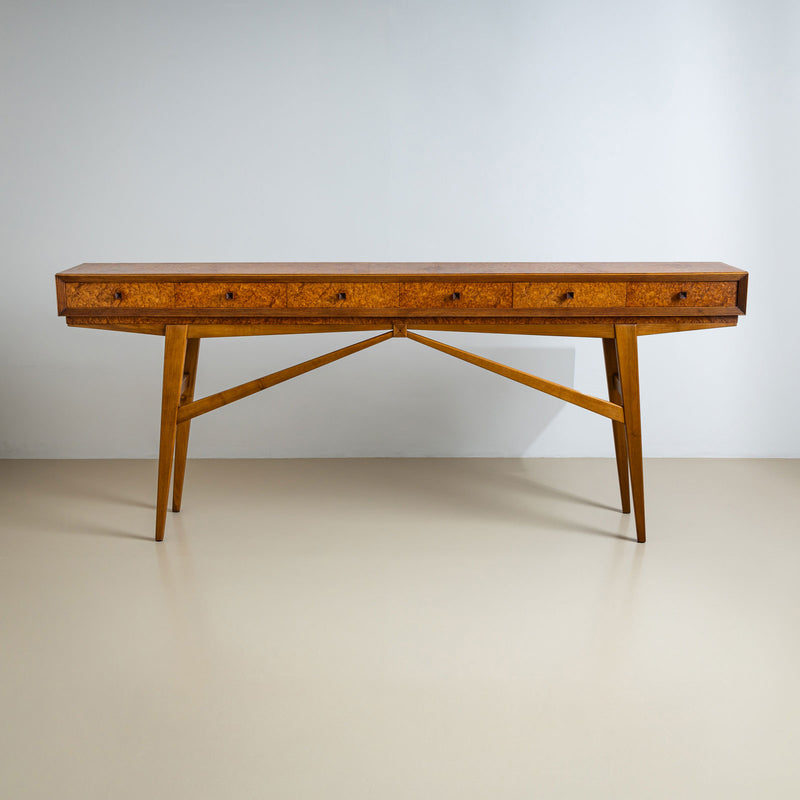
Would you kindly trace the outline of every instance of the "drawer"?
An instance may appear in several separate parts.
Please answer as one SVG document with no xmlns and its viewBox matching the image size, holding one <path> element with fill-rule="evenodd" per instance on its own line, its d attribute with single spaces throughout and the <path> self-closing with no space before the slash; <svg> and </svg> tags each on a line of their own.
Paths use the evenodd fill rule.
<svg viewBox="0 0 800 800">
<path fill-rule="evenodd" d="M 172 307 L 174 300 L 174 284 L 165 282 L 123 282 L 107 283 L 103 282 L 75 283 L 70 282 L 65 285 L 66 307 L 71 308 L 167 308 Z"/>
<path fill-rule="evenodd" d="M 524 282 L 514 283 L 514 293 L 513 304 L 514 308 L 601 308 L 624 307 L 626 302 L 626 282 L 610 282 L 596 283 L 575 281 L 577 282 Z"/>
<path fill-rule="evenodd" d="M 496 282 L 452 282 L 428 281 L 426 282 L 405 282 L 400 285 L 400 307 L 405 308 L 430 309 L 488 308 L 512 308 L 512 284 Z"/>
<path fill-rule="evenodd" d="M 175 284 L 175 308 L 286 308 L 286 286 L 280 283 L 236 282 L 184 282 Z"/>
<path fill-rule="evenodd" d="M 296 282 L 287 284 L 287 302 L 289 308 L 398 308 L 398 284 L 389 282 L 365 282 L 361 283 L 345 281 L 337 283 L 313 282 Z"/>
<path fill-rule="evenodd" d="M 626 306 L 634 307 L 735 307 L 737 303 L 737 281 L 675 282 L 642 282 L 632 282 L 628 284 Z"/>
</svg>

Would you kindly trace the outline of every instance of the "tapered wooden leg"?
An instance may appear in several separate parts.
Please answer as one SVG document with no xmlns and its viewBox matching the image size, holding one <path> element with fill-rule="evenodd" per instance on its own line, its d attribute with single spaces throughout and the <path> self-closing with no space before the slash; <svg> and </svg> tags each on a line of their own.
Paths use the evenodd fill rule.
<svg viewBox="0 0 800 800">
<path fill-rule="evenodd" d="M 183 373 L 184 358 L 186 353 L 187 325 L 167 325 L 165 335 L 165 349 L 162 394 L 162 406 L 158 474 L 155 540 L 163 541 L 173 455 L 175 444 L 177 416 Z"/>
<path fill-rule="evenodd" d="M 615 339 L 617 348 L 624 414 L 626 439 L 629 461 L 637 537 L 638 542 L 645 542 L 645 517 L 640 406 L 639 389 L 637 334 L 636 325 L 615 325 Z"/>
<path fill-rule="evenodd" d="M 178 424 L 176 434 L 174 475 L 172 508 L 173 512 L 180 512 L 190 429 L 191 420 L 187 420 Z M 200 338 L 191 338 L 187 340 L 182 380 L 182 391 L 180 395 L 180 404 L 191 402 L 194 396 L 195 382 L 196 378 Z"/>
<path fill-rule="evenodd" d="M 628 458 L 625 429 L 624 423 L 612 419 L 612 426 L 622 509 L 623 513 L 631 513 L 628 467 Z M 622 405 L 622 397 L 620 392 L 618 359 L 616 343 L 615 339 L 602 339 L 609 398 L 612 403 Z"/>
</svg>

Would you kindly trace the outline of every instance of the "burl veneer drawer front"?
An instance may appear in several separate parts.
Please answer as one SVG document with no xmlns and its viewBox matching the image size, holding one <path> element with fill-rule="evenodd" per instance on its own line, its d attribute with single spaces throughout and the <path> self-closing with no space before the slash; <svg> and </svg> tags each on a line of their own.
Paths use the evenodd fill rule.
<svg viewBox="0 0 800 800">
<path fill-rule="evenodd" d="M 236 282 L 185 282 L 175 284 L 175 308 L 286 308 L 286 285 L 281 283 Z"/>
<path fill-rule="evenodd" d="M 656 282 L 629 282 L 627 293 L 627 307 L 735 307 L 737 303 L 737 281 L 679 282 Z"/>
<path fill-rule="evenodd" d="M 398 308 L 398 284 L 389 282 L 343 282 L 339 283 L 307 282 L 301 283 L 297 282 L 287 284 L 287 302 L 289 308 Z"/>
<path fill-rule="evenodd" d="M 405 308 L 432 309 L 487 308 L 512 308 L 512 284 L 495 282 L 450 282 L 430 281 L 428 282 L 405 282 L 400 285 L 400 307 Z"/>
<path fill-rule="evenodd" d="M 128 282 L 106 283 L 102 282 L 74 283 L 66 283 L 65 290 L 66 306 L 71 308 L 171 308 L 174 301 L 174 287 L 172 283 L 150 282 Z"/>
<path fill-rule="evenodd" d="M 626 282 L 593 283 L 589 282 L 520 282 L 514 284 L 514 308 L 599 308 L 624 307 L 626 300 Z"/>
</svg>

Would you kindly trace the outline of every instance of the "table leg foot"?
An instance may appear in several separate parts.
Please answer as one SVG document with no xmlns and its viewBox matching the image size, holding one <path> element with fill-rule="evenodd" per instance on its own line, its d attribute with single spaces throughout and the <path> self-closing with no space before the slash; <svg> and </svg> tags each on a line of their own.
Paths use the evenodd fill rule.
<svg viewBox="0 0 800 800">
<path fill-rule="evenodd" d="M 158 473 L 155 537 L 156 541 L 163 541 L 164 535 L 169 489 L 176 435 L 177 411 L 180 398 L 187 339 L 187 325 L 167 325 L 165 333 L 165 348 L 163 377 L 161 422 Z"/>
</svg>

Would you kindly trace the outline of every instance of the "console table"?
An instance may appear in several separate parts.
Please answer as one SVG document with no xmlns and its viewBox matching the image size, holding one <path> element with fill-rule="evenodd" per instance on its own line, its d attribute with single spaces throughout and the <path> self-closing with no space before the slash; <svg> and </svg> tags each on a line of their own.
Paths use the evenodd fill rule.
<svg viewBox="0 0 800 800">
<path fill-rule="evenodd" d="M 155 538 L 163 541 L 174 460 L 173 511 L 180 511 L 191 419 L 394 337 L 404 337 L 611 419 L 623 514 L 631 511 L 631 486 L 638 542 L 646 541 L 637 347 L 638 336 L 735 325 L 745 311 L 748 273 L 717 262 L 637 263 L 433 263 L 85 263 L 56 274 L 58 312 L 73 326 L 165 336 Z M 451 346 L 418 332 L 447 330 L 598 338 L 602 340 L 609 399 L 600 399 Z M 200 399 L 193 398 L 201 338 L 362 330 L 382 333 L 305 362 Z"/>
</svg>

